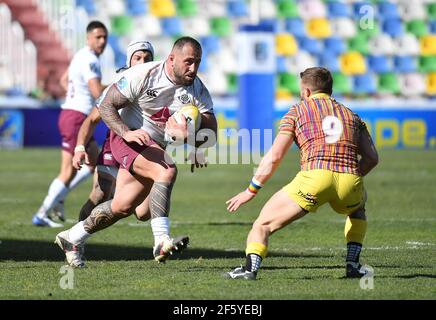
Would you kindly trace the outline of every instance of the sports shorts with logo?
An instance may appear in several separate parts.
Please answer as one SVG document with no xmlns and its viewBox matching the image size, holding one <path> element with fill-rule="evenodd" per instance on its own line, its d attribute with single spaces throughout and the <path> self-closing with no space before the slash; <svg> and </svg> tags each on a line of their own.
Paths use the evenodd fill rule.
<svg viewBox="0 0 436 320">
<path fill-rule="evenodd" d="M 125 169 L 130 171 L 132 165 L 137 156 L 149 147 L 153 145 L 158 145 L 155 141 L 151 139 L 148 143 L 142 146 L 135 142 L 127 142 L 122 138 L 110 130 L 110 147 L 114 158 L 121 168 Z"/>
<path fill-rule="evenodd" d="M 86 119 L 87 115 L 78 111 L 74 110 L 66 109 L 62 109 L 58 121 L 58 126 L 62 140 L 62 149 L 74 155 L 74 149 L 77 143 L 77 136 L 81 126 L 85 119 Z M 94 141 L 94 138 L 92 137 L 89 142 Z"/>
<path fill-rule="evenodd" d="M 334 172 L 328 170 L 316 169 L 307 171 L 300 171 L 292 181 L 282 189 L 288 194 L 291 199 L 304 209 L 310 212 L 314 212 L 323 204 L 328 203 L 338 213 L 348 215 L 364 205 L 366 200 L 366 192 L 363 183 L 362 177 L 354 174 Z"/>
<path fill-rule="evenodd" d="M 104 141 L 100 152 L 98 156 L 97 165 L 110 166 L 118 167 L 119 166 L 118 162 L 114 159 L 110 145 L 110 130 L 108 130 L 106 136 L 105 141 Z"/>
</svg>

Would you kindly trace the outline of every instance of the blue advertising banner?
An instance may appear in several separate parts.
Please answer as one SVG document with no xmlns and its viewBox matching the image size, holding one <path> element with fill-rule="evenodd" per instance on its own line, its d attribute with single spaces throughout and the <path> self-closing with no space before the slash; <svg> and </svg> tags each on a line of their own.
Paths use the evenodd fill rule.
<svg viewBox="0 0 436 320">
<path fill-rule="evenodd" d="M 407 109 L 377 109 L 373 108 L 357 109 L 355 111 L 366 123 L 375 143 L 378 148 L 436 149 L 436 109 L 421 109 L 411 107 Z M 219 128 L 238 129 L 237 114 L 236 110 L 230 109 L 221 110 L 216 108 L 217 119 Z M 275 129 L 277 129 L 280 120 L 287 110 L 274 110 L 274 117 Z M 226 133 L 221 131 L 218 141 L 223 141 L 226 137 Z M 237 143 L 236 141 L 230 142 Z"/>
<path fill-rule="evenodd" d="M 391 108 L 387 109 L 375 108 L 358 108 L 354 109 L 367 124 L 369 130 L 378 148 L 436 149 L 436 109 L 422 109 L 410 107 L 411 108 Z M 60 147 L 61 140 L 57 124 L 60 108 L 46 108 L 42 109 L 0 110 L 0 147 L 16 148 L 22 146 L 47 146 Z M 234 144 L 238 143 L 238 137 L 229 137 L 228 132 L 238 130 L 238 109 L 232 106 L 223 107 L 217 104 L 215 109 L 219 130 L 218 142 L 227 140 L 227 143 Z M 104 140 L 107 128 L 104 123 L 100 122 L 96 129 L 95 138 L 101 144 Z M 274 126 L 276 130 L 281 117 L 286 113 L 286 109 L 275 109 L 273 115 Z"/>
<path fill-rule="evenodd" d="M 24 121 L 23 116 L 21 112 L 16 110 L 0 110 L 0 148 L 6 148 L 10 149 L 21 148 L 23 145 L 23 135 Z"/>
</svg>

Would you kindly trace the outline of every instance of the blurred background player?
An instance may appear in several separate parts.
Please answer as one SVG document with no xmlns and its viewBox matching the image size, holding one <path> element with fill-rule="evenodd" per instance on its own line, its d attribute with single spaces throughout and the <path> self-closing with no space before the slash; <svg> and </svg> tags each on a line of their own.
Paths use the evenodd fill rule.
<svg viewBox="0 0 436 320">
<path fill-rule="evenodd" d="M 153 253 L 156 261 L 165 261 L 172 251 L 182 250 L 189 241 L 188 237 L 169 238 L 169 217 L 171 192 L 177 176 L 176 165 L 165 151 L 166 143 L 164 138 L 165 132 L 176 138 L 185 140 L 188 134 L 186 120 L 178 123 L 170 116 L 187 104 L 197 105 L 202 117 L 202 128 L 210 128 L 216 136 L 217 125 L 213 110 L 213 103 L 208 91 L 197 75 L 202 53 L 201 45 L 194 38 L 182 37 L 175 42 L 171 52 L 165 61 L 151 62 L 133 67 L 124 73 L 122 78 L 117 83 L 112 85 L 101 102 L 99 109 L 102 118 L 111 130 L 111 149 L 114 157 L 120 165 L 116 181 L 116 188 L 114 198 L 97 206 L 88 218 L 56 236 L 56 242 L 65 253 L 68 262 L 71 266 L 80 267 L 84 265 L 81 256 L 85 241 L 94 233 L 110 226 L 133 213 L 136 207 L 149 195 L 151 220 L 155 243 Z M 133 109 L 128 115 L 118 113 L 118 109 Z"/>
<path fill-rule="evenodd" d="M 104 88 L 101 83 L 101 69 L 99 57 L 103 52 L 106 46 L 108 34 L 107 29 L 104 24 L 98 21 L 91 21 L 87 27 L 87 45 L 75 54 L 68 69 L 68 73 L 63 78 L 63 82 L 67 77 L 68 85 L 65 103 L 61 106 L 62 110 L 60 114 L 58 124 L 62 139 L 61 164 L 60 173 L 52 182 L 49 188 L 48 193 L 37 213 L 33 216 L 32 223 L 37 226 L 59 227 L 63 225 L 55 222 L 49 217 L 49 212 L 58 202 L 60 207 L 55 210 L 61 219 L 64 220 L 63 209 L 63 201 L 68 193 L 92 174 L 94 170 L 98 153 L 98 147 L 94 139 L 90 139 L 86 147 L 89 157 L 89 163 L 78 172 L 72 165 L 72 159 L 75 151 L 85 150 L 85 145 L 75 149 L 78 131 L 81 125 L 91 110 L 95 101 L 101 94 Z"/>
<path fill-rule="evenodd" d="M 258 191 L 272 176 L 290 147 L 294 140 L 301 151 L 301 170 L 289 184 L 279 191 L 266 203 L 248 235 L 246 251 L 246 266 L 237 268 L 226 274 L 228 278 L 254 280 L 262 261 L 266 256 L 269 236 L 273 233 L 310 212 L 314 212 L 322 205 L 328 202 L 336 212 L 347 215 L 345 227 L 345 235 L 347 243 L 346 270 L 346 277 L 361 277 L 367 273 L 358 262 L 367 225 L 365 211 L 366 194 L 362 177 L 378 164 L 378 154 L 365 125 L 358 115 L 332 98 L 333 79 L 328 69 L 313 66 L 301 73 L 301 102 L 291 107 L 287 114 L 282 118 L 278 134 L 271 148 L 262 160 L 248 188 L 226 202 L 228 212 L 235 212 L 240 206 L 254 198 Z"/>
<path fill-rule="evenodd" d="M 87 218 L 95 206 L 112 198 L 115 186 L 116 177 L 118 170 L 118 165 L 111 152 L 109 139 L 110 135 L 108 131 L 97 161 L 97 169 L 94 175 L 94 180 L 92 190 L 86 203 L 82 206 L 79 217 L 79 222 Z M 82 149 L 75 152 L 72 162 L 75 169 L 80 170 L 83 163 L 90 165 L 89 157 L 85 149 L 82 151 L 84 145 L 86 145 L 93 135 L 95 129 L 101 118 L 97 107 L 94 107 L 89 115 L 85 120 L 80 128 L 78 135 L 76 148 Z M 117 71 L 118 75 L 117 80 L 122 77 L 122 72 L 135 65 L 153 61 L 154 55 L 154 49 L 150 42 L 146 41 L 132 41 L 127 48 L 127 53 L 126 66 Z M 100 102 L 109 88 L 107 88 L 99 99 Z"/>
</svg>

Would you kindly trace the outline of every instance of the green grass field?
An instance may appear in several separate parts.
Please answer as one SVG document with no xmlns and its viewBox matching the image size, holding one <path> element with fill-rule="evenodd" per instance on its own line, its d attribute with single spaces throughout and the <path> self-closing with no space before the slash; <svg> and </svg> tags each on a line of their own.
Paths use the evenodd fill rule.
<svg viewBox="0 0 436 320">
<path fill-rule="evenodd" d="M 48 185 L 57 173 L 59 162 L 59 151 L 55 149 L 27 149 L 19 151 L 0 150 L 0 299 L 274 299 L 436 299 L 436 151 L 380 151 L 380 164 L 365 180 L 369 198 L 367 207 L 368 231 L 361 260 L 374 268 L 374 290 L 364 290 L 359 287 L 359 280 L 344 279 L 345 245 L 343 231 L 345 218 L 335 213 L 327 206 L 278 232 L 271 238 L 268 258 L 264 261 L 257 281 L 251 282 L 225 280 L 221 274 L 243 263 L 246 236 L 263 203 L 276 191 L 293 177 L 298 169 L 298 152 L 291 152 L 274 177 L 253 201 L 233 215 L 226 212 L 224 203 L 227 199 L 247 186 L 253 172 L 253 165 L 212 165 L 191 175 L 187 165 L 180 165 L 178 180 L 174 189 L 171 216 L 173 235 L 189 234 L 192 244 L 183 254 L 163 264 L 157 264 L 152 258 L 153 239 L 149 223 L 139 222 L 131 216 L 92 237 L 87 246 L 87 268 L 74 271 L 74 290 L 62 289 L 59 284 L 64 274 L 59 272 L 64 264 L 63 252 L 52 242 L 59 229 L 38 228 L 31 225 L 31 218 L 46 194 Z M 71 227 L 92 186 L 89 181 L 69 195 L 66 203 L 67 227 Z"/>
</svg>

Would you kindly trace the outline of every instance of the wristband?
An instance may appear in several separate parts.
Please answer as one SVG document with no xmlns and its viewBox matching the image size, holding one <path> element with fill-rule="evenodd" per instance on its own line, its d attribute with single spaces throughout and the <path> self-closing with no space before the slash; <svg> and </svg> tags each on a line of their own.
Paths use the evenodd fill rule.
<svg viewBox="0 0 436 320">
<path fill-rule="evenodd" d="M 251 181 L 249 187 L 248 185 L 247 192 L 248 192 L 253 195 L 256 195 L 258 192 L 263 186 L 263 184 L 261 183 L 253 177 Z"/>
<path fill-rule="evenodd" d="M 77 145 L 74 150 L 74 153 L 81 152 L 86 152 L 85 146 L 83 145 Z"/>
</svg>

